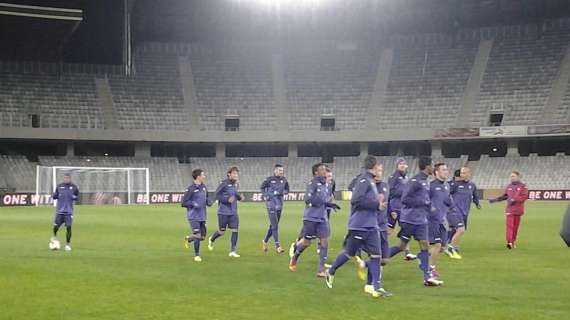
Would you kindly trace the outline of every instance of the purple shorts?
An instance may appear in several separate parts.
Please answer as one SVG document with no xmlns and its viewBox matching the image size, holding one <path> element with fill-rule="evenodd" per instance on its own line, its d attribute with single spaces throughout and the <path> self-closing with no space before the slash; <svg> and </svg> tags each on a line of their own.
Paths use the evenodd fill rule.
<svg viewBox="0 0 570 320">
<path fill-rule="evenodd" d="M 447 217 L 448 223 L 450 228 L 454 229 L 458 228 L 466 226 L 465 225 L 465 221 L 463 215 L 460 213 L 451 213 L 447 215 Z"/>
<path fill-rule="evenodd" d="M 381 249 L 380 232 L 375 229 L 366 231 L 354 230 L 349 230 L 346 239 L 345 251 L 351 257 L 355 256 L 358 250 L 361 249 L 370 255 L 381 256 Z"/>
<path fill-rule="evenodd" d="M 447 240 L 447 230 L 443 224 L 435 223 L 429 223 L 428 226 L 429 236 L 428 234 L 429 240 L 429 244 L 434 245 L 432 244 L 440 243 L 444 246 L 446 244 Z"/>
<path fill-rule="evenodd" d="M 221 231 L 225 231 L 227 229 L 225 228 L 234 229 L 238 229 L 239 225 L 239 217 L 236 213 L 236 215 L 218 215 L 219 230 Z"/>
<path fill-rule="evenodd" d="M 189 220 L 190 227 L 192 231 L 192 234 L 196 235 L 198 234 L 202 236 L 203 237 L 205 237 L 207 233 L 206 223 L 205 221 L 201 221 Z"/>
<path fill-rule="evenodd" d="M 329 225 L 328 221 L 317 222 L 304 220 L 303 225 L 302 236 L 308 240 L 312 240 L 317 238 L 322 239 L 327 239 L 330 234 Z"/>
<path fill-rule="evenodd" d="M 428 227 L 427 223 L 419 225 L 412 224 L 400 221 L 401 229 L 397 236 L 403 241 L 409 242 L 413 238 L 418 241 L 424 240 L 428 240 Z"/>
<path fill-rule="evenodd" d="M 54 225 L 59 227 L 60 226 L 65 223 L 66 227 L 71 227 L 73 223 L 73 215 L 63 214 L 56 214 L 55 217 L 54 221 Z"/>
</svg>

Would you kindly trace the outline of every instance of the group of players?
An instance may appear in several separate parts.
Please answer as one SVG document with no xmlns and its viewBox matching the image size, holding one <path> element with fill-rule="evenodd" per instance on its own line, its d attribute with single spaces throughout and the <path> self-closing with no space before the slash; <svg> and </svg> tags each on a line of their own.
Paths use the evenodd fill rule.
<svg viewBox="0 0 570 320">
<path fill-rule="evenodd" d="M 442 285 L 436 263 L 441 251 L 454 259 L 460 259 L 459 246 L 466 229 L 472 201 L 479 210 L 481 207 L 476 187 L 470 180 L 470 168 L 463 167 L 455 172 L 453 179 L 449 181 L 449 170 L 445 163 L 432 164 L 431 158 L 422 156 L 419 160 L 419 173 L 408 179 L 406 159 L 397 158 L 396 169 L 387 182 L 382 181 L 383 167 L 374 156 L 366 156 L 360 172 L 348 186 L 352 193 L 348 230 L 343 245 L 343 249 L 331 265 L 327 265 L 328 245 L 331 235 L 330 212 L 341 209 L 334 201 L 335 185 L 331 168 L 320 162 L 312 166 L 313 177 L 307 187 L 304 199 L 305 205 L 302 228 L 297 239 L 289 248 L 289 270 L 295 273 L 301 254 L 317 239 L 319 261 L 317 269 L 317 276 L 325 279 L 326 286 L 332 289 L 335 275 L 339 268 L 351 259 L 356 261 L 359 277 L 367 282 L 363 290 L 375 297 L 392 295 L 382 286 L 382 267 L 394 256 L 403 251 L 405 260 L 418 260 L 424 285 L 429 287 Z M 192 173 L 193 181 L 184 194 L 181 205 L 187 209 L 187 216 L 192 232 L 184 241 L 186 248 L 194 247 L 196 261 L 201 262 L 200 243 L 207 239 L 209 251 L 213 251 L 215 241 L 230 228 L 231 238 L 229 257 L 239 258 L 237 251 L 239 220 L 238 203 L 245 198 L 239 192 L 239 168 L 233 166 L 227 170 L 227 178 L 220 183 L 215 192 L 215 199 L 208 198 L 208 191 L 205 185 L 206 175 L 202 169 L 195 169 Z M 279 227 L 285 196 L 290 190 L 282 165 L 277 164 L 274 168 L 274 174 L 263 181 L 260 188 L 266 203 L 270 225 L 264 238 L 261 242 L 263 251 L 268 251 L 269 242 L 272 237 L 277 253 L 284 253 L 279 236 Z M 62 183 L 57 186 L 52 197 L 57 201 L 55 218 L 50 248 L 56 243 L 58 249 L 57 233 L 61 225 L 65 223 L 67 230 L 65 251 L 71 251 L 71 228 L 73 221 L 73 203 L 79 198 L 79 189 L 71 180 L 71 174 L 66 172 Z M 514 248 L 520 217 L 524 212 L 523 204 L 526 199 L 526 186 L 520 182 L 520 173 L 513 171 L 510 184 L 502 195 L 490 202 L 507 200 L 507 248 Z M 207 207 L 211 206 L 218 201 L 218 228 L 208 239 L 206 230 Z M 400 242 L 398 246 L 389 247 L 388 237 L 399 223 L 400 229 L 398 235 Z M 409 252 L 409 242 L 413 239 L 418 240 L 420 251 L 416 256 Z M 368 260 L 363 260 L 362 253 L 368 254 Z"/>
<path fill-rule="evenodd" d="M 297 239 L 289 248 L 289 269 L 294 273 L 301 256 L 314 240 L 318 240 L 319 263 L 316 276 L 324 278 L 327 286 L 332 288 L 336 271 L 353 257 L 359 267 L 359 276 L 366 281 L 365 291 L 376 297 L 392 295 L 384 289 L 381 282 L 382 267 L 390 258 L 403 251 L 405 260 L 419 260 L 425 286 L 439 286 L 443 284 L 435 265 L 440 252 L 445 252 L 450 258 L 461 259 L 459 245 L 466 228 L 471 202 L 481 209 L 475 185 L 470 180 L 470 168 L 464 167 L 459 170 L 453 180 L 449 181 L 449 170 L 443 162 L 433 165 L 430 157 L 419 158 L 419 173 L 409 180 L 407 173 L 408 166 L 404 158 L 397 159 L 397 169 L 387 182 L 382 181 L 383 167 L 373 156 L 367 156 L 364 161 L 361 173 L 354 178 L 349 187 L 352 193 L 348 232 L 345 238 L 342 251 L 332 265 L 327 265 L 328 245 L 331 234 L 330 221 L 331 211 L 341 209 L 334 201 L 335 184 L 331 168 L 320 162 L 312 166 L 313 177 L 306 188 L 302 230 Z M 181 204 L 187 209 L 187 215 L 193 234 L 185 238 L 186 247 L 194 246 L 195 261 L 200 261 L 200 242 L 207 239 L 209 249 L 213 251 L 215 241 L 230 228 L 231 236 L 230 257 L 239 258 L 237 251 L 239 220 L 237 203 L 244 198 L 239 192 L 239 168 L 231 167 L 227 172 L 227 178 L 221 182 L 215 192 L 215 199 L 208 199 L 205 183 L 206 176 L 203 170 L 197 169 L 192 172 L 194 183 L 187 189 Z M 273 237 L 276 253 L 284 253 L 279 236 L 279 227 L 285 196 L 290 190 L 282 165 L 275 165 L 274 174 L 263 181 L 260 188 L 266 203 L 270 226 L 261 244 L 264 251 L 269 249 L 269 240 Z M 206 208 L 212 205 L 214 200 L 218 200 L 218 229 L 207 238 L 206 221 Z M 400 245 L 389 248 L 388 236 L 399 223 Z M 408 243 L 413 238 L 419 242 L 420 250 L 417 256 L 410 253 Z M 365 262 L 362 257 L 363 251 L 369 256 Z"/>
</svg>

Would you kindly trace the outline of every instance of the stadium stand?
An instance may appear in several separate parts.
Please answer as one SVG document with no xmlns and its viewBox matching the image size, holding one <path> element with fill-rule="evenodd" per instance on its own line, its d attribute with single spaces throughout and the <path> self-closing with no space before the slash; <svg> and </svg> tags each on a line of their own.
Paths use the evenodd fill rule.
<svg viewBox="0 0 570 320">
<path fill-rule="evenodd" d="M 335 48 L 316 49 L 313 45 L 295 51 L 289 50 L 285 56 L 285 74 L 288 100 L 291 112 L 294 116 L 290 124 L 291 129 L 304 129 L 319 128 L 322 114 L 335 115 L 337 129 L 362 129 L 365 124 L 366 114 L 374 84 L 379 57 L 374 51 L 364 49 L 342 50 Z"/>
<path fill-rule="evenodd" d="M 296 130 L 319 130 L 320 115 L 335 115 L 337 130 L 356 130 L 364 128 L 378 70 L 381 48 L 359 43 L 344 45 L 326 41 L 322 46 L 311 44 L 281 48 L 269 48 L 256 44 L 226 45 L 140 43 L 134 52 L 134 75 L 123 76 L 110 67 L 93 71 L 91 67 L 79 65 L 62 70 L 54 65 L 37 68 L 24 63 L 0 63 L 0 113 L 2 126 L 32 126 L 28 114 L 41 114 L 40 127 L 84 128 L 103 127 L 103 116 L 96 98 L 95 77 L 108 77 L 115 113 L 120 129 L 188 130 L 190 114 L 185 106 L 192 104 L 200 118 L 200 130 L 224 130 L 224 116 L 240 116 L 240 130 L 272 130 L 276 121 L 273 55 L 281 55 L 284 87 L 290 117 L 289 128 Z M 470 74 L 482 36 L 463 36 L 453 40 L 449 35 L 395 36 L 382 45 L 395 49 L 387 89 L 381 104 L 380 129 L 391 129 L 412 127 L 435 128 L 455 127 Z M 538 40 L 537 29 L 525 28 L 525 32 L 503 34 L 498 31 L 487 37 L 494 39 L 491 51 L 471 117 L 471 126 L 487 126 L 490 109 L 504 112 L 503 125 L 534 125 L 541 117 L 570 40 L 567 26 L 549 26 Z M 186 101 L 181 82 L 180 57 L 189 59 L 193 81 L 193 101 Z M 556 114 L 549 121 L 556 124 L 567 123 L 569 116 L 570 90 L 566 90 Z"/>
<path fill-rule="evenodd" d="M 305 157 L 295 158 L 227 158 L 223 159 L 209 158 L 191 158 L 189 165 L 179 164 L 177 158 L 162 158 L 138 159 L 131 157 L 67 157 L 39 156 L 39 164 L 48 166 L 123 167 L 146 167 L 150 168 L 150 192 L 174 192 L 184 190 L 191 181 L 189 169 L 202 168 L 207 172 L 210 191 L 214 191 L 219 181 L 225 177 L 227 169 L 231 166 L 238 166 L 240 170 L 240 190 L 245 191 L 258 191 L 262 181 L 271 174 L 275 163 L 283 164 L 292 190 L 297 191 L 304 191 L 306 183 L 311 178 L 310 167 L 321 159 L 317 158 Z M 570 184 L 570 156 L 559 154 L 552 156 L 539 156 L 532 154 L 527 157 L 510 156 L 504 157 L 490 157 L 483 155 L 479 161 L 467 161 L 467 156 L 456 158 L 433 157 L 434 162 L 445 162 L 450 169 L 450 173 L 466 164 L 473 169 L 473 181 L 481 188 L 502 188 L 507 184 L 509 171 L 516 169 L 523 173 L 523 179 L 531 189 L 566 189 Z M 23 156 L 0 156 L 0 189 L 15 190 L 19 192 L 35 192 L 35 167 L 38 163 L 31 162 Z M 345 190 L 352 179 L 359 171 L 362 161 L 360 157 L 336 157 L 330 165 L 333 169 L 338 190 Z M 377 159 L 384 164 L 384 181 L 387 181 L 389 176 L 395 169 L 396 156 L 381 156 Z M 81 182 L 83 191 L 94 190 L 104 184 L 100 181 L 94 179 L 93 182 Z M 417 173 L 417 157 L 404 157 L 408 162 L 410 175 Z M 544 172 L 549 172 L 555 167 L 560 174 L 544 179 Z M 118 179 L 117 188 L 124 188 L 125 179 Z"/>
<path fill-rule="evenodd" d="M 258 47 L 247 48 L 233 47 L 233 50 L 200 46 L 196 49 L 190 51 L 189 56 L 194 80 L 196 97 L 202 128 L 208 130 L 224 130 L 224 116 L 239 116 L 240 122 L 240 130 L 268 130 L 274 127 L 274 109 L 271 62 L 271 55 Z"/>
<path fill-rule="evenodd" d="M 209 158 L 190 158 L 191 168 L 201 168 L 205 170 L 209 178 L 208 181 L 209 188 L 215 188 L 221 179 L 225 179 L 228 168 L 232 166 L 237 166 L 240 170 L 240 190 L 245 191 L 258 191 L 261 184 L 265 178 L 273 174 L 273 169 L 275 164 L 282 164 L 285 168 L 285 175 L 288 179 L 291 190 L 304 191 L 306 183 L 311 179 L 311 166 L 316 163 L 320 162 L 320 158 L 302 157 L 293 159 L 277 157 L 278 158 L 227 158 L 223 159 Z"/>
<path fill-rule="evenodd" d="M 473 113 L 471 122 L 473 126 L 486 126 L 489 110 L 498 110 L 504 112 L 503 125 L 525 125 L 536 124 L 546 104 L 552 88 L 552 83 L 556 77 L 567 46 L 570 42 L 570 35 L 567 30 L 546 32 L 539 40 L 534 32 L 518 37 L 505 37 L 501 39 L 496 38 L 482 83 L 479 102 Z"/>
<path fill-rule="evenodd" d="M 95 90 L 94 77 L 88 74 L 72 73 L 56 74 L 54 70 L 47 67 L 43 70 L 22 70 L 23 72 L 8 72 L 8 64 L 1 64 L 5 67 L 0 70 L 0 122 L 2 126 L 21 127 L 32 127 L 31 114 L 37 114 L 39 122 L 37 126 L 52 128 L 103 128 L 102 115 L 97 103 Z"/>
<path fill-rule="evenodd" d="M 384 112 L 380 120 L 381 128 L 427 127 L 432 128 L 454 127 L 459 109 L 461 105 L 465 89 L 475 57 L 478 43 L 474 41 L 463 41 L 452 46 L 450 38 L 444 38 L 432 43 L 424 43 L 408 45 L 404 44 L 396 48 L 384 105 Z"/>
<path fill-rule="evenodd" d="M 134 77 L 112 76 L 109 79 L 115 111 L 117 115 L 119 124 L 122 129 L 160 129 L 183 130 L 188 128 L 188 117 L 185 111 L 182 91 L 178 71 L 178 63 L 177 56 L 165 53 L 154 53 L 143 46 L 134 54 L 134 62 L 136 70 Z"/>
<path fill-rule="evenodd" d="M 544 157 L 540 157 L 535 154 L 532 154 L 527 157 L 512 156 L 502 157 L 490 157 L 482 155 L 475 171 L 473 179 L 480 188 L 501 188 L 507 185 L 509 180 L 509 173 L 513 170 L 519 170 L 523 175 L 523 179 L 530 189 L 566 189 L 570 184 L 570 157 L 560 154 L 554 156 Z M 547 179 L 545 179 L 545 173 L 552 172 L 553 167 L 558 174 L 549 174 Z"/>
</svg>

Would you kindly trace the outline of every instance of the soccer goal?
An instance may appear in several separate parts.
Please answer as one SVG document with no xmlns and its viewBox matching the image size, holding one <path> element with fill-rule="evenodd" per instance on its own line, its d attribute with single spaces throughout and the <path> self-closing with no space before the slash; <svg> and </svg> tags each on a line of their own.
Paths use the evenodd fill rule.
<svg viewBox="0 0 570 320">
<path fill-rule="evenodd" d="M 126 204 L 149 204 L 150 198 L 150 190 L 149 168 L 115 167 L 84 167 L 62 166 L 36 166 L 36 207 L 48 201 L 39 201 L 39 199 L 50 197 L 58 184 L 63 182 L 63 177 L 66 172 L 70 173 L 72 182 L 78 186 L 80 193 L 78 203 L 83 204 L 107 204 L 111 205 Z"/>
</svg>

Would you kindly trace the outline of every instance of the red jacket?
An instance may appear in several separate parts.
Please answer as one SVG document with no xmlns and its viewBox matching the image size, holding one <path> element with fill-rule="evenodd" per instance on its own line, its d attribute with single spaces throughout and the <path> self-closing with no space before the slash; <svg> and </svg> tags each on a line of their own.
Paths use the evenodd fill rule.
<svg viewBox="0 0 570 320">
<path fill-rule="evenodd" d="M 513 182 L 508 185 L 503 195 L 493 200 L 496 201 L 500 201 L 507 200 L 507 204 L 505 212 L 509 214 L 524 216 L 524 203 L 528 197 L 528 188 L 524 183 L 520 182 Z"/>
</svg>

